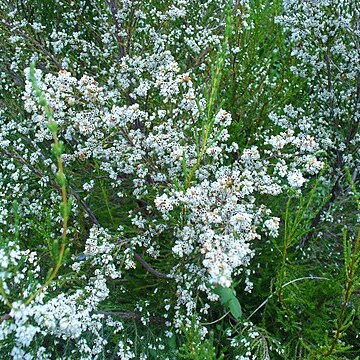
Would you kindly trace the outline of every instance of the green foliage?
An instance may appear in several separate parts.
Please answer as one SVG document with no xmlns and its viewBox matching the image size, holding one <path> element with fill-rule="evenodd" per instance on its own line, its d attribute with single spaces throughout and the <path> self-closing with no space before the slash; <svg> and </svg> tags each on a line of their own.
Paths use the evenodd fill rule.
<svg viewBox="0 0 360 360">
<path fill-rule="evenodd" d="M 177 358 L 181 359 L 194 360 L 224 360 L 224 355 L 217 356 L 216 352 L 216 348 L 214 346 L 214 333 L 211 333 L 209 338 L 204 340 L 194 322 L 194 323 L 187 328 L 183 330 L 184 335 L 184 339 L 183 343 L 179 348 L 179 350 L 177 354 Z"/>
</svg>

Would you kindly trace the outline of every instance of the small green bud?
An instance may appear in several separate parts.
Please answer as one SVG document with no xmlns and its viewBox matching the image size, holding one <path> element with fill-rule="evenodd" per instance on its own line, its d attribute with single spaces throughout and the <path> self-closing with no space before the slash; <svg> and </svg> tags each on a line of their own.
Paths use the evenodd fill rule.
<svg viewBox="0 0 360 360">
<path fill-rule="evenodd" d="M 65 207 L 64 201 L 63 203 L 62 201 L 60 204 L 60 212 L 62 217 L 67 220 L 69 217 L 70 212 L 71 208 L 71 201 L 69 206 L 68 202 Z"/>
<path fill-rule="evenodd" d="M 57 144 L 53 144 L 52 147 L 53 152 L 56 157 L 60 157 L 63 153 L 64 147 L 63 142 L 59 141 Z"/>
<path fill-rule="evenodd" d="M 58 127 L 57 123 L 56 123 L 53 121 L 52 121 L 48 123 L 47 126 L 49 130 L 53 133 L 57 133 L 58 129 Z"/>
<path fill-rule="evenodd" d="M 50 106 L 47 105 L 45 108 L 45 113 L 50 122 L 52 122 L 53 118 L 53 112 Z"/>
<path fill-rule="evenodd" d="M 41 92 L 40 90 L 39 93 L 39 103 L 42 107 L 46 107 L 47 105 L 47 101 L 45 97 Z"/>
<path fill-rule="evenodd" d="M 64 174 L 65 173 L 60 172 L 57 172 L 56 177 L 56 179 L 59 185 L 62 187 L 66 185 L 66 178 Z"/>
</svg>

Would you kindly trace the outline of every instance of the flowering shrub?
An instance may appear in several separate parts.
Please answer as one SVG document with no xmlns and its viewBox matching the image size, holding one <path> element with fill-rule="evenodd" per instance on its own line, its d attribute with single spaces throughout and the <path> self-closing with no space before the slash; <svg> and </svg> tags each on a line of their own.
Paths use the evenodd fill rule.
<svg viewBox="0 0 360 360">
<path fill-rule="evenodd" d="M 74 2 L 54 0 L 13 3 L 1 0 L 0 40 L 5 50 L 0 56 L 1 91 L 0 137 L 0 346 L 5 359 L 221 359 L 320 358 L 324 356 L 352 356 L 360 351 L 356 338 L 360 329 L 359 300 L 357 292 L 360 237 L 356 233 L 360 207 L 358 191 L 359 143 L 359 11 L 353 0 L 278 1 L 261 4 L 247 0 L 235 1 L 136 1 L 95 0 Z M 346 267 L 339 255 L 343 250 Z"/>
</svg>

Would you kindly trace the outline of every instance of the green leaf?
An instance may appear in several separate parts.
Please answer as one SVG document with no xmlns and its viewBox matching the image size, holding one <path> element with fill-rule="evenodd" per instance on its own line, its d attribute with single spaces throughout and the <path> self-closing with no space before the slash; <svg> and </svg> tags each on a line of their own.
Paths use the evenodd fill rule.
<svg viewBox="0 0 360 360">
<path fill-rule="evenodd" d="M 53 268 L 50 268 L 47 273 L 46 278 L 46 282 L 49 278 L 50 279 L 51 276 L 54 270 Z"/>
<path fill-rule="evenodd" d="M 242 316 L 242 311 L 240 303 L 236 297 L 233 298 L 235 299 L 230 300 L 228 304 L 228 309 L 229 307 L 230 312 L 234 317 L 236 320 L 240 320 Z"/>
<path fill-rule="evenodd" d="M 71 209 L 74 202 L 74 200 L 73 196 L 71 196 L 68 198 L 67 205 L 67 212 L 66 214 L 68 218 L 71 212 Z"/>
<path fill-rule="evenodd" d="M 235 291 L 232 289 L 219 286 L 214 289 L 214 291 L 218 296 L 219 294 L 221 304 L 223 304 L 225 308 L 227 308 L 235 319 L 238 320 L 241 318 L 242 314 L 241 306 L 239 300 L 237 299 Z"/>
<path fill-rule="evenodd" d="M 55 239 L 52 245 L 52 253 L 55 264 L 56 263 L 59 257 L 59 240 L 57 239 Z"/>
<path fill-rule="evenodd" d="M 64 253 L 63 262 L 64 263 L 68 263 L 70 259 L 70 248 L 66 248 Z"/>
<path fill-rule="evenodd" d="M 214 291 L 218 296 L 219 294 L 221 304 L 225 305 L 234 297 L 234 293 L 232 289 L 219 286 L 215 288 Z"/>
<path fill-rule="evenodd" d="M 50 121 L 47 125 L 48 128 L 51 132 L 56 134 L 58 130 L 58 127 L 57 122 L 56 124 L 53 120 L 51 123 Z"/>
</svg>

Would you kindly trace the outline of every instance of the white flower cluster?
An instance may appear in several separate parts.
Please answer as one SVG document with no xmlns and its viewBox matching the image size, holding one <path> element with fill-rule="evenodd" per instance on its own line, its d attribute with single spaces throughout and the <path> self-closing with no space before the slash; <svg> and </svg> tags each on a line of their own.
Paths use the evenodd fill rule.
<svg viewBox="0 0 360 360">
<path fill-rule="evenodd" d="M 8 304 L 12 301 L 26 298 L 30 296 L 32 292 L 36 290 L 37 282 L 39 278 L 40 270 L 37 253 L 29 250 L 21 250 L 15 241 L 8 241 L 5 245 L 1 244 L 0 253 L 0 279 L 1 287 L 0 298 L 1 302 Z M 21 271 L 18 271 L 19 266 L 21 266 Z M 11 298 L 16 295 L 16 298 Z"/>
<path fill-rule="evenodd" d="M 91 266 L 98 268 L 95 275 L 100 275 L 100 274 L 106 278 L 116 279 L 121 277 L 121 273 L 116 268 L 115 263 L 121 259 L 114 259 L 114 255 L 119 245 L 111 241 L 111 236 L 103 229 L 99 229 L 98 227 L 94 227 L 90 229 L 90 233 L 88 238 L 86 241 L 84 251 L 78 258 L 78 260 L 88 260 Z M 72 265 L 73 270 L 77 272 L 81 271 L 81 262 L 74 262 Z"/>
<path fill-rule="evenodd" d="M 287 0 L 285 4 L 285 13 L 277 19 L 287 33 L 292 56 L 294 60 L 291 69 L 294 74 L 301 78 L 305 78 L 310 91 L 309 101 L 296 108 L 290 105 L 284 108 L 283 114 L 271 115 L 276 123 L 285 125 L 290 128 L 296 124 L 305 136 L 316 138 L 321 150 L 327 151 L 328 156 L 332 153 L 337 165 L 333 172 L 338 172 L 343 165 L 354 169 L 359 166 L 360 153 L 358 149 L 359 139 L 357 130 L 360 119 L 359 90 L 360 53 L 358 44 L 360 40 L 359 23 L 359 9 L 353 0 L 334 0 L 300 1 Z M 309 142 L 304 139 L 304 146 L 312 146 Z M 297 176 L 295 183 L 301 184 L 301 180 Z"/>
<path fill-rule="evenodd" d="M 93 229 L 86 248 L 86 256 L 91 257 L 90 264 L 95 267 L 92 277 L 88 278 L 83 274 L 79 279 L 84 283 L 84 287 L 70 294 L 63 293 L 53 285 L 38 294 L 33 301 L 27 304 L 23 300 L 28 298 L 40 288 L 40 269 L 35 254 L 28 251 L 21 251 L 14 242 L 9 242 L 6 249 L 0 249 L 1 263 L 0 281 L 1 286 L 0 301 L 10 307 L 8 319 L 0 321 L 0 341 L 14 338 L 14 343 L 11 343 L 11 356 L 15 359 L 51 359 L 51 354 L 47 353 L 42 346 L 33 346 L 37 343 L 42 344 L 38 336 L 52 336 L 54 340 L 76 340 L 76 349 L 72 350 L 73 355 L 77 353 L 84 359 L 94 359 L 107 350 L 107 341 L 104 337 L 104 330 L 109 328 L 113 332 L 120 332 L 123 327 L 122 323 L 97 312 L 100 303 L 109 297 L 108 280 L 121 276 L 109 262 L 111 257 L 109 248 L 110 244 L 98 245 L 106 235 L 102 230 L 98 231 Z M 128 346 L 121 341 L 121 353 L 131 358 Z M 74 267 L 77 273 L 89 263 L 85 261 L 79 264 L 74 263 Z M 17 289 L 19 293 L 17 299 L 12 298 Z M 47 296 L 50 292 L 57 295 L 48 299 Z M 36 278 L 38 283 L 33 283 Z"/>
<path fill-rule="evenodd" d="M 268 194 L 276 196 L 286 188 L 287 182 L 291 187 L 300 188 L 305 181 L 305 165 L 308 160 L 308 153 L 302 157 L 300 149 L 296 164 L 288 161 L 288 153 L 279 153 L 279 147 L 273 145 L 274 149 L 267 150 L 266 154 L 273 161 L 263 160 L 264 156 L 255 147 L 245 150 L 239 161 L 234 163 L 231 167 L 219 164 L 213 159 L 214 173 L 208 172 L 206 178 L 201 178 L 200 183 L 189 187 L 185 191 L 180 191 L 175 188 L 155 198 L 155 204 L 163 215 L 164 219 L 169 219 L 168 214 L 175 209 L 182 208 L 182 226 L 175 229 L 174 235 L 176 239 L 173 248 L 173 253 L 181 258 L 185 257 L 187 261 L 196 253 L 201 254 L 202 263 L 209 274 L 211 282 L 228 288 L 231 284 L 232 273 L 238 269 L 247 266 L 252 255 L 251 244 L 254 240 L 261 238 L 259 230 L 264 229 L 273 236 L 277 236 L 280 223 L 280 219 L 275 217 L 265 220 L 271 212 L 264 205 L 256 201 L 255 194 Z M 294 137 L 287 140 L 291 145 L 299 148 L 304 144 Z M 319 168 L 310 167 L 307 172 L 311 174 L 318 172 Z M 304 169 L 302 173 L 299 168 Z"/>
<path fill-rule="evenodd" d="M 289 185 L 299 189 L 305 181 L 305 174 L 315 174 L 322 166 L 314 154 L 319 148 L 313 139 L 294 134 L 293 129 L 276 136 L 264 136 L 264 144 L 268 146 L 262 154 L 257 147 L 244 149 L 236 162 L 229 166 L 224 164 L 238 149 L 236 144 L 228 144 L 231 115 L 221 109 L 214 117 L 214 121 L 203 117 L 207 104 L 201 96 L 195 94 L 195 89 L 188 75 L 179 73 L 178 67 L 169 53 L 165 52 L 160 61 L 161 76 L 155 70 L 153 77 L 160 76 L 162 82 L 152 82 L 148 85 L 163 98 L 164 109 L 152 114 L 142 109 L 138 103 L 126 106 L 108 105 L 113 102 L 113 94 L 98 85 L 95 80 L 86 76 L 78 80 L 65 71 L 60 71 L 58 75 L 46 75 L 43 79 L 40 70 L 36 75 L 41 88 L 54 112 L 54 119 L 59 126 L 61 137 L 69 144 L 73 144 L 73 151 L 63 155 L 66 166 L 71 167 L 79 161 L 89 161 L 98 160 L 114 189 L 123 190 L 125 179 L 131 179 L 133 187 L 127 194 L 140 200 L 152 195 L 155 207 L 149 202 L 147 209 L 155 215 L 145 218 L 141 213 L 129 212 L 132 223 L 141 234 L 126 240 L 131 247 L 144 247 L 150 256 L 158 257 L 160 247 L 158 242 L 163 232 L 173 228 L 174 243 L 172 249 L 176 265 L 168 270 L 178 283 L 178 315 L 174 322 L 182 321 L 181 306 L 186 304 L 186 319 L 190 319 L 195 309 L 194 295 L 190 289 L 194 286 L 208 293 L 210 298 L 213 285 L 227 287 L 232 284 L 232 277 L 248 266 L 253 253 L 250 245 L 261 238 L 261 231 L 275 237 L 278 233 L 279 219 L 270 217 L 271 211 L 255 199 L 257 194 L 279 195 Z M 113 258 L 113 254 L 119 246 L 105 230 L 93 226 L 82 255 L 91 265 L 100 268 L 93 273 L 97 278 L 86 286 L 92 295 L 86 302 L 90 314 L 95 305 L 107 297 L 106 279 L 115 279 L 121 275 L 115 264 L 119 259 Z M 27 131 L 38 149 L 50 138 L 45 115 L 37 105 L 31 85 L 28 81 L 24 95 L 25 107 L 30 116 L 26 121 Z M 71 267 L 76 272 L 80 271 L 81 263 L 75 262 Z M 174 104 L 169 111 L 165 105 L 170 101 Z M 127 248 L 123 253 L 124 259 L 130 254 Z M 177 258 L 186 268 L 180 269 Z M 18 125 L 14 123 L 12 131 L 17 131 Z M 11 148 L 12 142 L 6 142 L 7 148 Z M 39 150 L 38 158 L 45 155 Z M 207 303 L 202 311 L 206 312 Z"/>
</svg>

